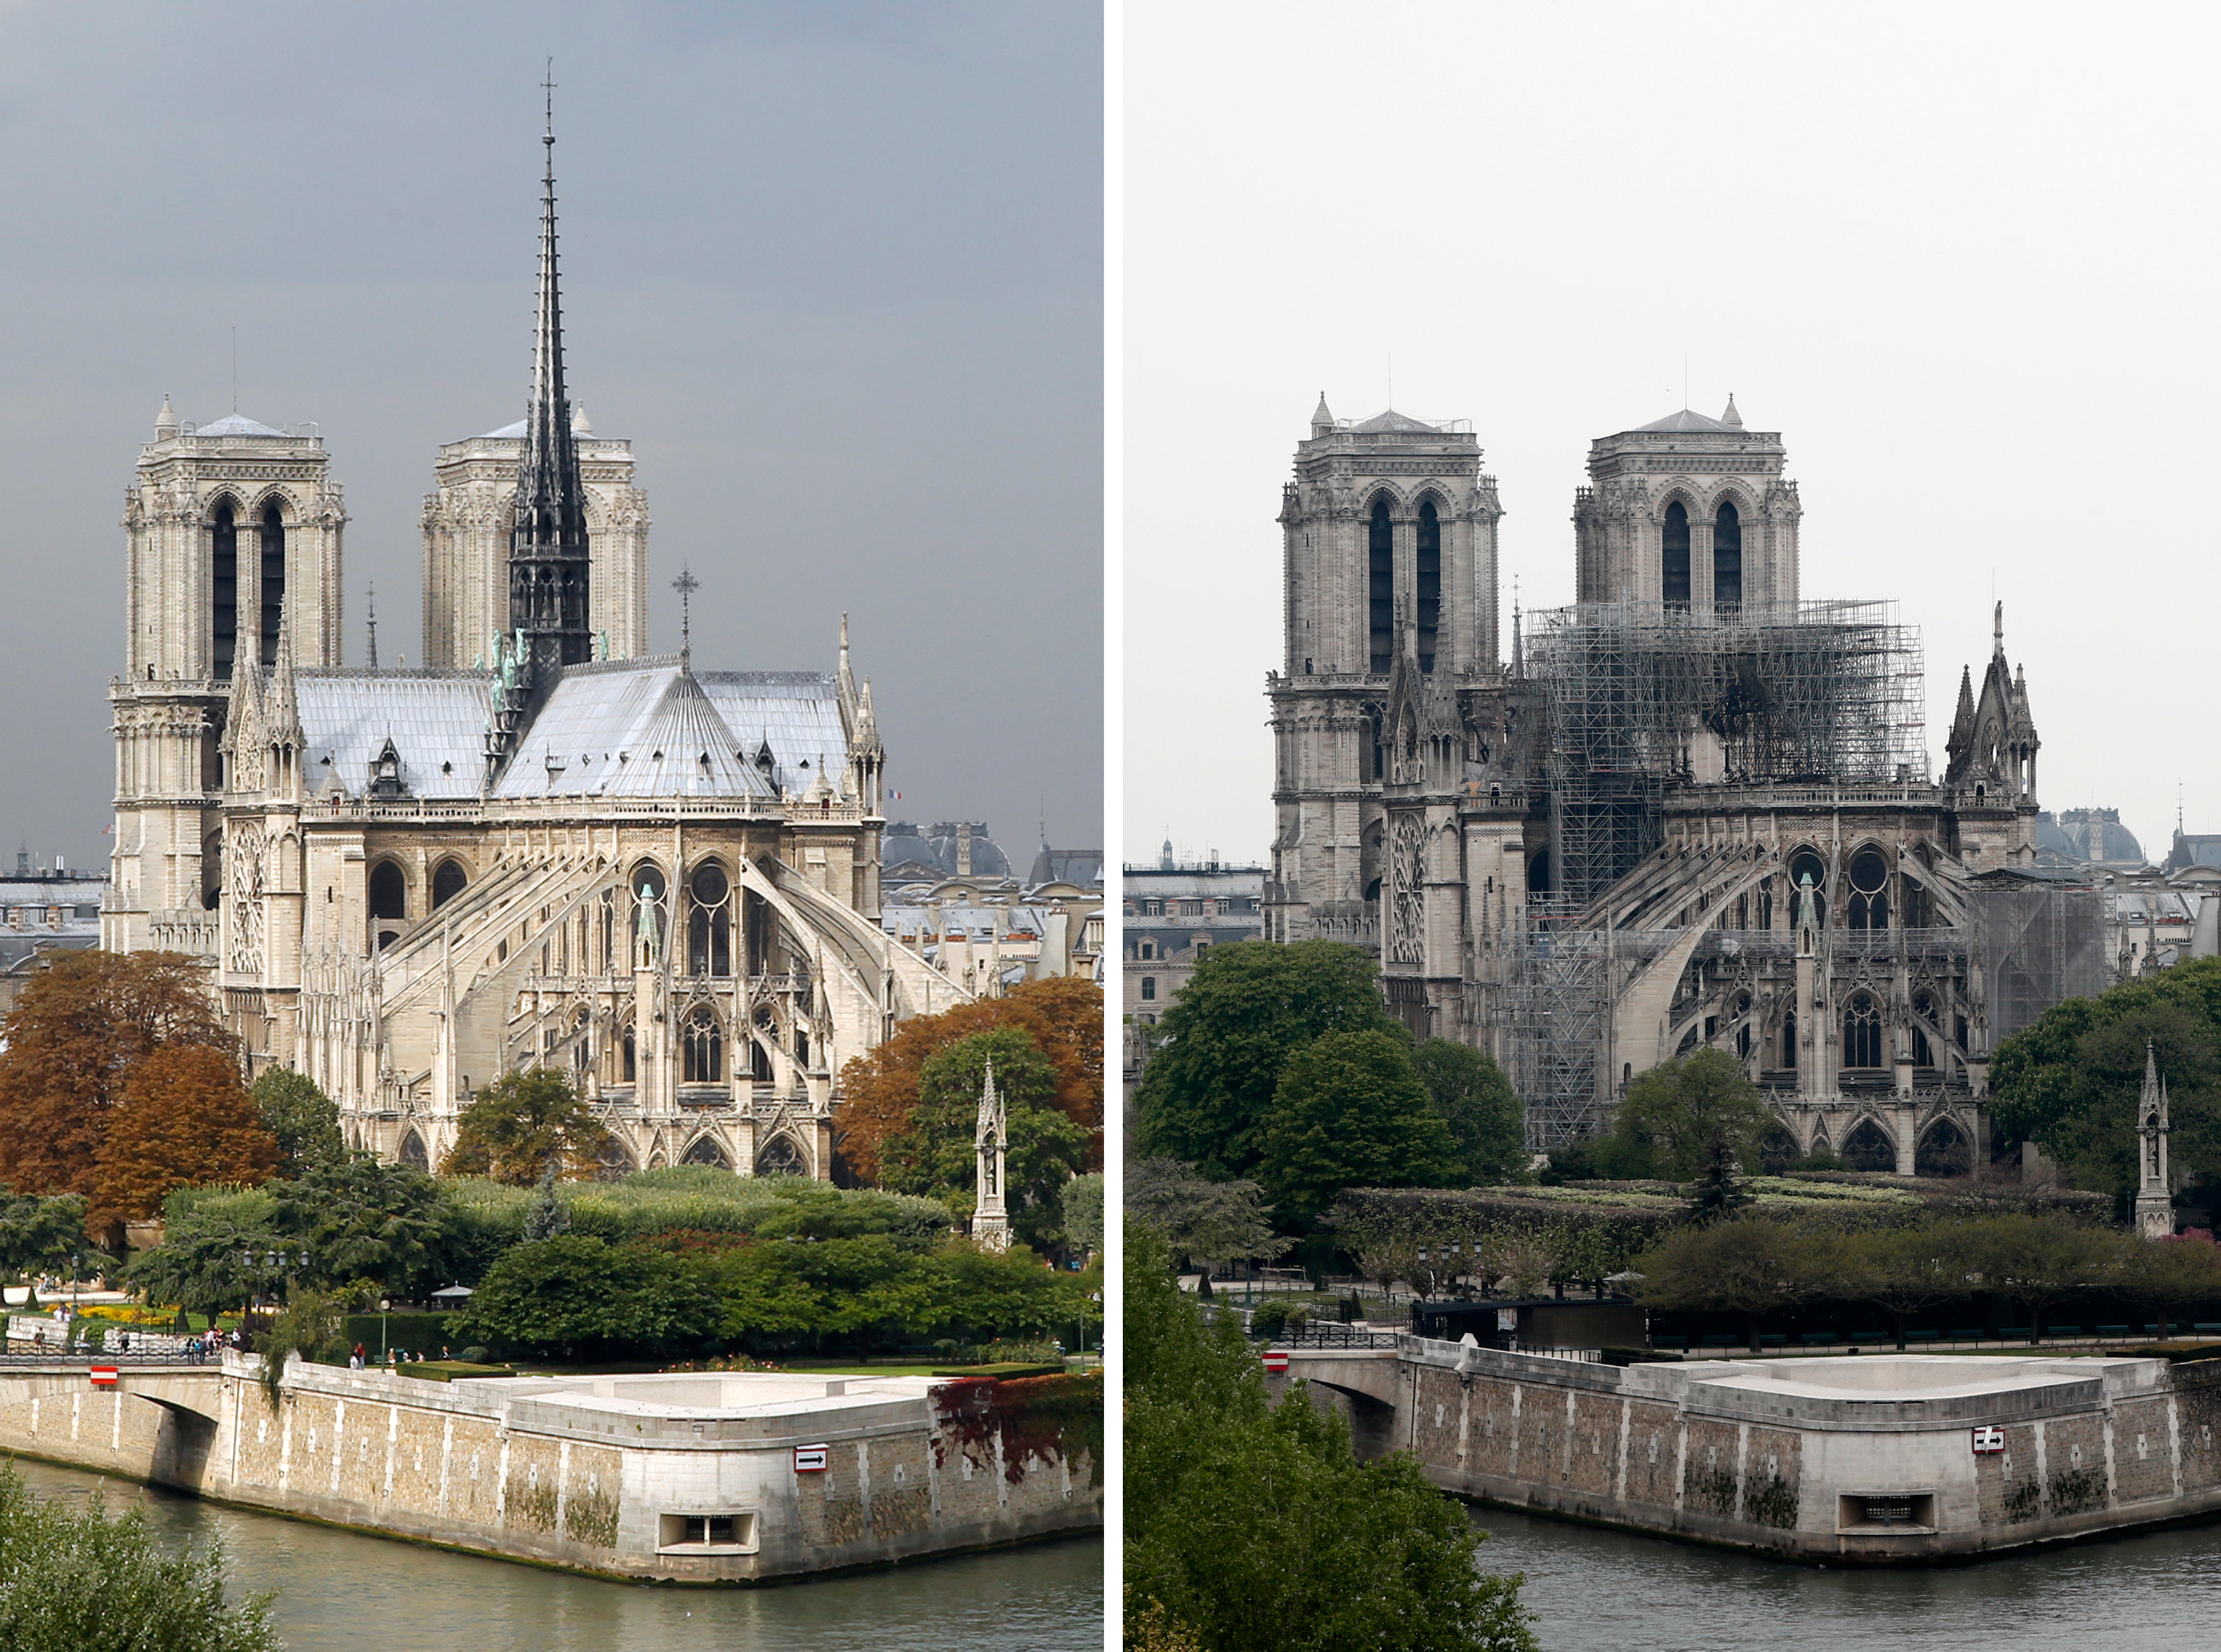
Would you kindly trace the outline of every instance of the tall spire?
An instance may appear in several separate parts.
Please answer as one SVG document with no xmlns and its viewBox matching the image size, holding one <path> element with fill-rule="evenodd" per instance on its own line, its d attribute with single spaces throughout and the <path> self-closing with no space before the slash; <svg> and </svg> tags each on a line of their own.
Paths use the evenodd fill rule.
<svg viewBox="0 0 2221 1652">
<path fill-rule="evenodd" d="M 366 623 L 367 627 L 366 666 L 373 670 L 378 669 L 377 631 L 375 612 L 375 597 L 374 582 L 371 582 L 368 590 Z"/>
<path fill-rule="evenodd" d="M 551 59 L 549 78 L 543 84 L 547 96 L 538 292 L 531 392 L 526 421 L 510 557 L 510 626 L 528 637 L 527 674 L 536 677 L 544 667 L 584 662 L 592 654 L 588 615 L 588 551 L 576 441 L 564 380 L 553 155 Z"/>
</svg>

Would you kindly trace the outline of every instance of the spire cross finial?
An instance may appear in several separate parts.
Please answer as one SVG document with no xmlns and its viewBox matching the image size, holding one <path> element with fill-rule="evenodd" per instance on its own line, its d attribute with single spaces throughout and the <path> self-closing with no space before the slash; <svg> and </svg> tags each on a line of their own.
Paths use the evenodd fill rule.
<svg viewBox="0 0 2221 1652">
<path fill-rule="evenodd" d="M 552 150 L 553 139 L 552 126 L 552 93 L 556 84 L 552 78 L 552 55 L 547 59 L 546 77 L 541 84 L 546 96 L 546 129 L 542 141 Z M 552 152 L 549 160 L 552 166 Z"/>
<path fill-rule="evenodd" d="M 700 583 L 691 573 L 691 566 L 683 566 L 681 574 L 671 583 L 673 588 L 680 594 L 682 604 L 682 656 L 691 656 L 691 595 L 700 587 Z"/>
</svg>

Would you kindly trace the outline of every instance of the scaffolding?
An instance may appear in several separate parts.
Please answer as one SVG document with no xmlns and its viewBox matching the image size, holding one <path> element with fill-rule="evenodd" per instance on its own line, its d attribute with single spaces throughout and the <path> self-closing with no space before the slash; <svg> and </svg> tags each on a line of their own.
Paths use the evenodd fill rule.
<svg viewBox="0 0 2221 1652">
<path fill-rule="evenodd" d="M 1923 661 L 1917 629 L 1897 623 L 1893 603 L 1836 600 L 1703 613 L 1660 604 L 1586 604 L 1531 615 L 1525 666 L 1543 689 L 1551 824 L 1549 892 L 1586 908 L 1659 844 L 1665 790 L 1676 782 L 1821 784 L 1926 780 Z"/>
<path fill-rule="evenodd" d="M 1528 1148 L 1539 1152 L 1598 1135 L 1617 1092 L 1601 1066 L 1616 994 L 1623 985 L 1681 937 L 1677 930 L 1615 930 L 1583 926 L 1580 910 L 1562 898 L 1531 898 L 1524 923 L 1515 936 L 1503 1028 L 1503 1047 L 1508 1073 L 1523 1103 Z"/>
<path fill-rule="evenodd" d="M 2112 983 L 2113 971 L 2106 954 L 2103 896 L 2094 889 L 2066 885 L 1978 887 L 1968 893 L 1980 947 L 1993 1048 L 1995 1042 L 2032 1024 L 2044 1011 L 2071 997 L 2095 997 Z"/>
</svg>

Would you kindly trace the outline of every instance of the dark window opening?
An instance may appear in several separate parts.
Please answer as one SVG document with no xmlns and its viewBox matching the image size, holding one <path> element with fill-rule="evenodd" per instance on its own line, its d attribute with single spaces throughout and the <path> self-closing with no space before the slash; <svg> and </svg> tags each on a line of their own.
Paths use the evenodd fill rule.
<svg viewBox="0 0 2221 1652">
<path fill-rule="evenodd" d="M 683 1038 L 683 1083 L 716 1083 L 723 1080 L 723 1042 L 722 1030 L 714 1015 L 707 1011 L 698 1012 L 687 1023 Z"/>
<path fill-rule="evenodd" d="M 1716 514 L 1713 554 L 1713 599 L 1716 608 L 1737 608 L 1742 599 L 1742 549 L 1739 513 L 1732 501 L 1722 501 Z"/>
<path fill-rule="evenodd" d="M 1888 928 L 1887 861 L 1879 849 L 1867 848 L 1854 855 L 1849 867 L 1851 889 L 1848 906 L 1848 926 L 1855 930 L 1885 930 Z"/>
<path fill-rule="evenodd" d="M 265 666 L 275 664 L 279 647 L 285 583 L 285 535 L 278 506 L 273 502 L 263 510 L 260 526 L 260 658 Z"/>
<path fill-rule="evenodd" d="M 421 1137 L 414 1129 L 405 1133 L 399 1144 L 398 1155 L 401 1162 L 417 1170 L 429 1173 L 429 1154 Z"/>
<path fill-rule="evenodd" d="M 466 874 L 460 863 L 452 859 L 442 862 L 435 872 L 432 889 L 432 907 L 436 910 L 461 892 L 466 885 Z"/>
<path fill-rule="evenodd" d="M 623 1080 L 629 1084 L 636 1082 L 636 1044 L 634 1029 L 629 1026 L 624 1030 L 622 1041 L 622 1067 Z"/>
<path fill-rule="evenodd" d="M 1393 594 L 1392 564 L 1392 529 L 1386 501 L 1376 499 L 1372 510 L 1368 536 L 1370 671 L 1381 674 L 1390 671 L 1393 648 L 1392 622 Z"/>
<path fill-rule="evenodd" d="M 722 1147 L 712 1138 L 705 1136 L 694 1142 L 682 1155 L 681 1162 L 685 1164 L 702 1165 L 720 1168 L 730 1168 L 730 1161 Z"/>
<path fill-rule="evenodd" d="M 229 679 L 235 657 L 237 636 L 237 554 L 235 522 L 232 504 L 228 500 L 217 508 L 212 534 L 212 656 L 214 676 L 219 680 Z"/>
<path fill-rule="evenodd" d="M 1436 504 L 1430 499 L 1421 505 L 1417 536 L 1417 641 L 1421 671 L 1430 673 L 1434 668 L 1441 607 L 1442 567 L 1441 532 Z"/>
<path fill-rule="evenodd" d="M 1880 1017 L 1873 998 L 1861 994 L 1846 1011 L 1843 1020 L 1842 1066 L 1847 1068 L 1874 1069 L 1884 1066 Z"/>
<path fill-rule="evenodd" d="M 1530 894 L 1548 894 L 1552 891 L 1550 852 L 1546 848 L 1538 852 L 1529 863 L 1528 886 Z"/>
<path fill-rule="evenodd" d="M 723 976 L 731 974 L 731 925 L 730 881 L 722 867 L 715 862 L 706 862 L 696 869 L 690 884 L 691 904 L 689 919 L 689 973 Z"/>
<path fill-rule="evenodd" d="M 1662 599 L 1670 607 L 1686 608 L 1691 598 L 1691 540 L 1687 513 L 1683 504 L 1677 500 L 1670 504 L 1666 513 L 1662 532 L 1663 573 L 1662 577 Z"/>
<path fill-rule="evenodd" d="M 1782 1052 L 1781 1065 L 1784 1069 L 1794 1070 L 1798 1064 L 1797 1017 L 1794 1011 L 1785 1015 L 1782 1025 Z"/>
<path fill-rule="evenodd" d="M 1153 977 L 1144 976 L 1141 982 L 1141 998 L 1145 1001 L 1154 1001 L 1156 997 L 1156 979 Z"/>
<path fill-rule="evenodd" d="M 372 869 L 369 880 L 369 897 L 372 917 L 382 919 L 403 919 L 406 917 L 406 884 L 400 865 L 391 860 L 383 860 Z"/>
</svg>

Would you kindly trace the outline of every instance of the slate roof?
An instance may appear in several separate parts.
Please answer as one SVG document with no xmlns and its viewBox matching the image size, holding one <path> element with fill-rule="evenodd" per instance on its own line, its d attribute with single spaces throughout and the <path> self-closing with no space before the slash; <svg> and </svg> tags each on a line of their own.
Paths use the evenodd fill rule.
<svg viewBox="0 0 2221 1652">
<path fill-rule="evenodd" d="M 1686 408 L 1659 420 L 1637 428 L 1640 433 L 1711 433 L 1736 435 L 1749 434 L 1741 428 L 1695 412 Z"/>
<path fill-rule="evenodd" d="M 285 438 L 287 433 L 235 413 L 213 422 L 197 425 L 194 435 L 200 436 L 219 436 L 239 435 Z"/>
<path fill-rule="evenodd" d="M 502 799 L 561 796 L 752 798 L 776 800 L 777 790 L 754 766 L 755 749 L 726 723 L 699 681 L 675 664 L 626 661 L 567 671 L 525 731 L 494 792 Z"/>
<path fill-rule="evenodd" d="M 408 792 L 418 798 L 464 798 L 476 797 L 484 765 L 485 735 L 493 679 L 491 673 L 457 671 L 326 671 L 303 669 L 295 680 L 302 727 L 307 739 L 303 775 L 311 795 L 323 795 L 335 775 L 348 796 L 361 796 L 386 738 L 391 735 L 401 760 L 401 779 Z"/>
<path fill-rule="evenodd" d="M 1439 428 L 1395 411 L 1392 409 L 1355 424 L 1352 429 L 1360 432 L 1381 432 L 1399 431 L 1436 434 Z"/>
</svg>

